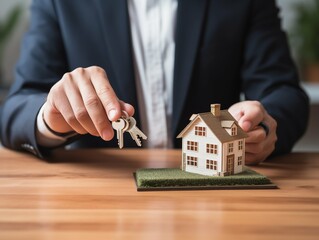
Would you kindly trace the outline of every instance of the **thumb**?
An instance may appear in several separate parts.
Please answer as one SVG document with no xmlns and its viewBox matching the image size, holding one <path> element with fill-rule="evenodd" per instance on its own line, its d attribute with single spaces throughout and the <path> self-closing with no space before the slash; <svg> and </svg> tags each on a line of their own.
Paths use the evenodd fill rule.
<svg viewBox="0 0 319 240">
<path fill-rule="evenodd" d="M 239 126 L 246 132 L 250 131 L 251 130 L 257 126 L 264 118 L 264 113 L 265 111 L 263 107 L 260 102 L 254 101 L 246 101 L 233 105 L 230 109 L 230 114 L 234 113 L 235 117 L 238 122 Z"/>
<path fill-rule="evenodd" d="M 246 120 L 240 119 L 240 121 L 238 121 L 239 126 L 246 132 L 250 131 L 252 129 L 253 123 L 248 119 Z"/>
<path fill-rule="evenodd" d="M 246 132 L 247 132 L 253 129 L 254 128 L 263 120 L 264 116 L 263 112 L 259 109 L 251 108 L 245 109 L 242 116 L 239 120 L 238 123 L 241 128 Z"/>
</svg>

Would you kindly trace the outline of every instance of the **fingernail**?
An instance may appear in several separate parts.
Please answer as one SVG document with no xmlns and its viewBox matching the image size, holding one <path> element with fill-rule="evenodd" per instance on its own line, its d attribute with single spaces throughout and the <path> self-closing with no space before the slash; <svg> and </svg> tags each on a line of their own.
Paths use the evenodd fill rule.
<svg viewBox="0 0 319 240">
<path fill-rule="evenodd" d="M 108 116 L 110 121 L 114 121 L 115 119 L 116 114 L 116 110 L 114 109 L 112 109 L 108 112 Z"/>
</svg>

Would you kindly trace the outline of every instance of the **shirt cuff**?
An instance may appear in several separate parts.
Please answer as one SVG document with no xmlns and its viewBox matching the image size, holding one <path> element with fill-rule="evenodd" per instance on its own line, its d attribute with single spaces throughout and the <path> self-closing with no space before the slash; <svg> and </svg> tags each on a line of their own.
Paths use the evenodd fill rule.
<svg viewBox="0 0 319 240">
<path fill-rule="evenodd" d="M 36 135 L 37 143 L 42 146 L 45 147 L 56 147 L 66 142 L 67 141 L 67 137 L 58 136 L 54 134 L 49 130 L 44 122 L 42 115 L 43 116 L 44 105 L 43 105 L 38 113 L 37 117 L 36 128 Z"/>
</svg>

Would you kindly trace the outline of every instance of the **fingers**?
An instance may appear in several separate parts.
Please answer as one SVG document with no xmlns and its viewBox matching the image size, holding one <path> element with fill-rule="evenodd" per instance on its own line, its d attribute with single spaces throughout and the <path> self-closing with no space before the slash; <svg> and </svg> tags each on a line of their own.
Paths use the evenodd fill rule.
<svg viewBox="0 0 319 240">
<path fill-rule="evenodd" d="M 80 98 L 73 104 L 73 108 L 74 114 L 83 127 L 86 129 L 89 134 L 96 136 L 101 136 L 102 139 L 106 140 L 110 140 L 113 136 L 113 130 L 109 121 L 108 120 L 107 112 L 108 110 L 104 108 L 102 101 L 99 97 L 96 91 L 94 86 L 94 82 L 99 82 L 101 85 L 101 78 L 109 84 L 107 80 L 105 80 L 106 74 L 97 75 L 93 75 L 87 72 L 80 68 L 75 74 L 78 79 L 82 78 L 82 80 L 77 82 L 78 91 Z M 120 107 L 118 102 L 115 107 Z M 96 87 L 99 87 L 98 83 L 95 83 Z M 110 97 L 111 98 L 115 97 L 112 94 Z"/>
<path fill-rule="evenodd" d="M 134 113 L 134 109 L 131 105 L 119 100 L 116 95 L 107 78 L 105 71 L 98 67 L 90 67 L 88 68 L 79 68 L 70 73 L 65 74 L 61 80 L 52 88 L 48 96 L 48 106 L 45 115 L 46 122 L 54 130 L 58 132 L 63 132 L 70 129 L 82 134 L 88 133 L 95 136 L 99 136 L 106 140 L 113 138 L 114 132 L 109 121 L 115 121 L 122 115 L 122 111 L 126 111 L 131 117 Z"/>
<path fill-rule="evenodd" d="M 245 101 L 243 102 L 237 103 L 230 107 L 229 111 L 234 117 L 238 122 L 240 126 L 247 134 L 245 149 L 246 155 L 246 164 L 257 164 L 263 161 L 274 151 L 275 147 L 275 143 L 277 139 L 276 131 L 277 125 L 276 121 L 269 115 L 260 102 L 254 101 Z M 258 124 L 262 122 L 268 127 L 269 131 L 267 136 L 265 129 Z"/>
<path fill-rule="evenodd" d="M 97 132 L 92 129 L 93 125 L 92 121 L 86 118 L 86 113 L 81 96 L 76 85 L 74 83 L 71 79 L 62 86 L 64 94 L 60 96 L 61 100 L 56 100 L 62 103 L 56 104 L 59 111 L 65 120 L 73 130 L 80 134 L 85 134 L 89 132 L 96 136 Z M 65 76 L 65 78 L 71 78 L 71 76 Z"/>
<path fill-rule="evenodd" d="M 99 99 L 103 106 L 107 114 L 108 118 L 111 122 L 116 120 L 122 115 L 121 108 L 119 101 L 113 89 L 110 84 L 105 72 L 102 68 L 96 67 L 89 67 L 88 70 L 90 73 L 91 81 L 90 81 L 95 90 L 96 96 Z"/>
<path fill-rule="evenodd" d="M 121 107 L 122 111 L 126 111 L 124 112 L 128 113 L 129 116 L 133 116 L 135 111 L 133 106 L 130 104 L 124 102 L 120 100 L 119 100 Z"/>
<path fill-rule="evenodd" d="M 247 131 L 248 137 L 246 139 L 246 143 L 258 143 L 264 141 L 266 138 L 267 137 L 265 131 L 260 127 L 256 127 L 256 128 L 248 132 Z"/>
<path fill-rule="evenodd" d="M 264 130 L 260 127 L 257 127 L 253 130 L 248 132 L 248 137 L 246 138 L 245 151 L 245 162 L 247 165 L 256 164 L 264 160 L 264 154 L 263 154 L 265 147 L 266 141 L 266 134 Z"/>
<path fill-rule="evenodd" d="M 248 165 L 254 165 L 258 164 L 263 161 L 272 153 L 275 148 L 275 144 L 276 140 L 272 141 L 273 140 L 266 140 L 262 142 L 250 143 L 246 143 L 245 162 Z"/>
</svg>

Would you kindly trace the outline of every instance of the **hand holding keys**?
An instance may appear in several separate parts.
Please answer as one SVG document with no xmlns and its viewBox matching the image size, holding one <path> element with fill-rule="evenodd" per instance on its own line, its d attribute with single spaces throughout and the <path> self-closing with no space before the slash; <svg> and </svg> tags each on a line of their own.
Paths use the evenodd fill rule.
<svg viewBox="0 0 319 240">
<path fill-rule="evenodd" d="M 136 121 L 133 117 L 129 117 L 126 113 L 126 116 L 123 116 L 116 121 L 112 122 L 112 126 L 115 131 L 116 129 L 119 148 L 123 148 L 124 144 L 123 134 L 126 132 L 129 132 L 132 138 L 136 143 L 139 146 L 141 146 L 141 142 L 139 138 L 140 137 L 145 140 L 147 139 L 147 137 L 136 125 Z"/>
</svg>

